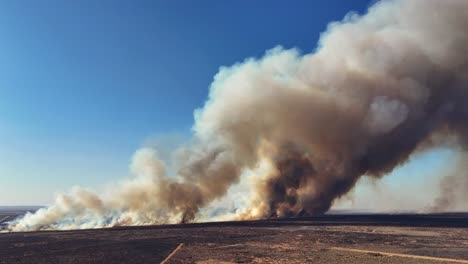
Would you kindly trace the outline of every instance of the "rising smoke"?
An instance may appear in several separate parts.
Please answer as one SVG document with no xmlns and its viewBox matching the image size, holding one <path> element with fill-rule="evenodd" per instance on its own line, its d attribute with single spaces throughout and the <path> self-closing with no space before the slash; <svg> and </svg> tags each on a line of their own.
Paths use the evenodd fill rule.
<svg viewBox="0 0 468 264">
<path fill-rule="evenodd" d="M 453 167 L 446 172 L 447 174 L 442 177 L 439 184 L 440 186 L 440 193 L 434 201 L 429 211 L 435 212 L 454 211 L 468 211 L 468 153 L 461 153 L 458 157 Z"/>
<path fill-rule="evenodd" d="M 209 97 L 204 107 L 195 111 L 194 138 L 192 144 L 176 151 L 174 165 L 170 170 L 158 157 L 158 151 L 144 148 L 136 152 L 131 166 L 133 177 L 119 184 L 113 190 L 101 195 L 79 188 L 58 196 L 55 204 L 10 223 L 9 229 L 14 231 L 62 228 L 76 228 L 184 222 L 202 220 L 203 211 L 227 195 L 231 187 L 241 183 L 250 186 L 247 203 L 231 214 L 234 219 L 249 219 L 326 213 L 336 199 L 350 191 L 362 175 L 379 178 L 407 160 L 412 153 L 434 147 L 434 141 L 428 139 L 436 135 L 441 138 L 454 135 L 461 144 L 466 144 L 468 126 L 468 0 L 396 0 L 378 2 L 371 7 L 365 16 L 349 13 L 343 21 L 331 23 L 322 35 L 316 52 L 304 55 L 295 49 L 285 50 L 280 47 L 269 50 L 262 59 L 249 59 L 229 67 L 222 67 L 211 85 Z"/>
</svg>

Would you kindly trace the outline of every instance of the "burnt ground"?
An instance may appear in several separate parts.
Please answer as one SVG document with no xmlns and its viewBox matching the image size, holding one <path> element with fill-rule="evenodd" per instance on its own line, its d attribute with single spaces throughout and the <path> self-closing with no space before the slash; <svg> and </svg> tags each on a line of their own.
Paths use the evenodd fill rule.
<svg viewBox="0 0 468 264">
<path fill-rule="evenodd" d="M 316 217 L 254 221 L 210 223 L 160 226 L 130 227 L 122 227 L 103 229 L 68 231 L 51 231 L 19 233 L 0 233 L 0 263 L 159 263 L 171 255 L 165 263 L 351 263 L 457 263 L 452 261 L 456 260 L 460 263 L 468 263 L 468 214 L 404 215 L 332 215 Z M 389 256 L 389 253 L 406 254 Z M 354 249 L 364 250 L 355 253 Z"/>
</svg>

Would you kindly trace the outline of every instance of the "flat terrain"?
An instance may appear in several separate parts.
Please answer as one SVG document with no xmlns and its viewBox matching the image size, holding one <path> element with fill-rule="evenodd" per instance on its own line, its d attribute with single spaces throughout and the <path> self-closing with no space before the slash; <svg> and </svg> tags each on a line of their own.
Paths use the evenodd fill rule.
<svg viewBox="0 0 468 264">
<path fill-rule="evenodd" d="M 36 211 L 39 207 L 16 206 L 15 206 L 0 206 L 0 230 L 3 225 L 8 221 L 14 220 L 15 218 L 28 212 L 32 212 Z"/>
<path fill-rule="evenodd" d="M 316 217 L 254 221 L 193 224 L 162 226 L 124 227 L 90 230 L 17 233 L 0 233 L 0 263 L 160 263 L 166 259 L 165 263 L 345 263 L 468 263 L 468 214 L 440 214 L 438 215 L 331 215 Z"/>
</svg>

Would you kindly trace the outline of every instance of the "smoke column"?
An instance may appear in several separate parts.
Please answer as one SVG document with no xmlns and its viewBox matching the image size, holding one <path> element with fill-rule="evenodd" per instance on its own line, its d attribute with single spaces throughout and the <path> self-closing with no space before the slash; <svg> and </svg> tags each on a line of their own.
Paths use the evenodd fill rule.
<svg viewBox="0 0 468 264">
<path fill-rule="evenodd" d="M 249 58 L 230 67 L 221 67 L 210 87 L 209 97 L 203 108 L 195 110 L 194 139 L 190 145 L 175 151 L 174 167 L 169 170 L 156 151 L 144 148 L 136 152 L 131 165 L 132 177 L 118 184 L 109 193 L 99 194 L 79 188 L 58 196 L 55 204 L 10 223 L 9 230 L 17 231 L 186 222 L 202 220 L 201 212 L 226 196 L 232 185 L 243 184 L 250 186 L 249 201 L 231 215 L 237 219 L 251 219 L 325 213 L 336 199 L 349 192 L 362 175 L 379 178 L 406 161 L 412 153 L 430 148 L 439 141 L 431 138 L 456 138 L 459 145 L 467 144 L 468 125 L 468 0 L 395 0 L 377 2 L 363 17 L 351 12 L 340 22 L 331 23 L 321 37 L 316 52 L 302 55 L 298 50 L 278 47 L 270 50 L 260 59 Z"/>
</svg>

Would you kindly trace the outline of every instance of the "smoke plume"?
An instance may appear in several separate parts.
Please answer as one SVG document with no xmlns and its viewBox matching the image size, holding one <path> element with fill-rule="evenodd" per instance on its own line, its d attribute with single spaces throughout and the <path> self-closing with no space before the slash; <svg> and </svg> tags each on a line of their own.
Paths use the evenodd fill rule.
<svg viewBox="0 0 468 264">
<path fill-rule="evenodd" d="M 468 154 L 464 153 L 460 154 L 455 164 L 440 181 L 440 192 L 438 197 L 434 201 L 430 210 L 434 212 L 457 211 L 464 211 L 468 210 Z"/>
<path fill-rule="evenodd" d="M 351 12 L 340 22 L 332 22 L 321 36 L 317 50 L 309 54 L 302 54 L 296 49 L 272 48 L 260 59 L 249 58 L 230 67 L 221 67 L 210 87 L 209 97 L 203 108 L 195 110 L 194 138 L 191 144 L 176 151 L 171 169 L 159 158 L 156 150 L 143 148 L 135 154 L 131 167 L 133 176 L 101 195 L 79 188 L 58 196 L 55 204 L 10 223 L 8 228 L 13 231 L 61 228 L 76 228 L 202 221 L 206 210 L 228 195 L 230 188 L 239 184 L 249 186 L 248 201 L 231 213 L 232 218 L 249 219 L 319 214 L 327 211 L 336 199 L 349 192 L 362 175 L 380 178 L 408 159 L 412 153 L 433 147 L 436 141 L 428 140 L 435 135 L 441 138 L 456 137 L 460 144 L 467 144 L 468 126 L 468 0 L 394 0 L 375 3 L 363 17 Z"/>
</svg>

